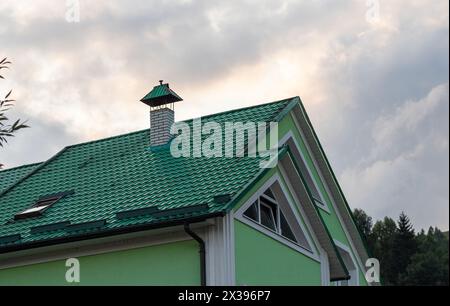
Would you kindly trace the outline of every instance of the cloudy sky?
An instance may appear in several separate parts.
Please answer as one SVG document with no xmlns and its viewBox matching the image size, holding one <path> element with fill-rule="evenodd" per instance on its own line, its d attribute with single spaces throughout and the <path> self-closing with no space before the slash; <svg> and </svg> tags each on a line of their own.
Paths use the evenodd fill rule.
<svg viewBox="0 0 450 306">
<path fill-rule="evenodd" d="M 274 0 L 234 1 L 169 1 L 8 0 L 0 2 L 0 57 L 8 56 L 14 63 L 0 83 L 0 93 L 4 94 L 12 88 L 17 104 L 13 116 L 29 119 L 32 128 L 22 132 L 4 149 L 0 150 L 0 161 L 9 167 L 45 160 L 67 145 L 149 127 L 148 110 L 139 100 L 161 79 L 167 80 L 185 100 L 177 106 L 176 116 L 178 120 L 299 95 L 303 100 L 351 206 L 363 208 L 376 219 L 387 215 L 395 217 L 404 209 L 418 228 L 434 225 L 448 230 L 449 218 L 449 0 L 316 0 L 278 1 Z"/>
</svg>

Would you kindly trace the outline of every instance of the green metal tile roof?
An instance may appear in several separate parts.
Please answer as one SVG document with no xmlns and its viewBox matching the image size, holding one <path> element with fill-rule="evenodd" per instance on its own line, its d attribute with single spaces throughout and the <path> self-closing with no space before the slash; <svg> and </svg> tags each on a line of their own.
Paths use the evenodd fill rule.
<svg viewBox="0 0 450 306">
<path fill-rule="evenodd" d="M 67 147 L 44 163 L 26 166 L 0 172 L 0 233 L 0 252 L 2 247 L 81 235 L 91 232 L 125 229 L 144 224 L 160 223 L 223 212 L 226 208 L 227 201 L 217 201 L 217 196 L 228 195 L 234 196 L 260 172 L 258 158 L 173 158 L 168 147 L 157 150 L 149 150 L 149 129 Z M 202 122 L 213 121 L 223 124 L 227 122 L 272 121 L 295 99 L 287 99 L 280 101 L 203 117 Z M 71 190 L 75 192 L 61 199 L 38 217 L 14 221 L 14 215 L 26 209 L 41 197 Z M 66 226 L 69 221 L 71 229 Z M 20 239 L 12 239 L 19 235 Z M 191 119 L 187 123 L 192 124 Z"/>
<path fill-rule="evenodd" d="M 26 175 L 30 173 L 41 164 L 39 163 L 35 163 L 12 168 L 10 169 L 0 170 L 0 192 L 1 192 L 15 183 Z"/>
</svg>

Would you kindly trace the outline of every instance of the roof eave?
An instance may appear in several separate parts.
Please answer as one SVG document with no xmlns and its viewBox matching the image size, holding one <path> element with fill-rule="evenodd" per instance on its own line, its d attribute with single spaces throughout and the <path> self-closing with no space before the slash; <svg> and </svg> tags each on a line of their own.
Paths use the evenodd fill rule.
<svg viewBox="0 0 450 306">
<path fill-rule="evenodd" d="M 165 221 L 154 223 L 149 223 L 130 226 L 104 230 L 81 234 L 81 235 L 72 236 L 43 240 L 0 247 L 0 254 L 8 253 L 25 250 L 33 249 L 67 243 L 114 236 L 120 235 L 155 229 L 164 228 L 182 225 L 188 223 L 195 223 L 202 222 L 208 219 L 225 216 L 225 212 L 223 211 L 216 212 L 192 217 Z"/>
</svg>

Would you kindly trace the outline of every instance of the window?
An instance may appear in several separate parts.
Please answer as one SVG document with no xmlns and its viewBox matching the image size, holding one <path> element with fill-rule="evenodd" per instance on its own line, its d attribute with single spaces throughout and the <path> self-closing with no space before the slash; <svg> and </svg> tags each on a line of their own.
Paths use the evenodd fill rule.
<svg viewBox="0 0 450 306">
<path fill-rule="evenodd" d="M 319 192 L 312 178 L 303 158 L 298 158 L 299 163 L 299 167 L 301 172 L 305 179 L 307 185 L 312 194 L 313 199 L 317 201 L 323 205 L 322 200 Z"/>
<path fill-rule="evenodd" d="M 275 231 L 277 230 L 277 224 L 276 220 L 277 212 L 277 206 L 272 204 L 269 202 L 264 200 L 264 198 L 260 198 L 261 219 L 261 224 Z"/>
<path fill-rule="evenodd" d="M 258 201 L 255 201 L 244 213 L 245 216 L 253 220 L 258 221 L 259 219 L 259 208 Z"/>
<path fill-rule="evenodd" d="M 294 242 L 299 243 L 293 232 L 285 216 L 281 210 L 279 205 L 275 198 L 271 189 L 269 188 L 265 193 L 260 196 L 254 203 L 247 208 L 243 214 L 246 217 L 258 223 L 276 233 Z"/>
<path fill-rule="evenodd" d="M 289 193 L 287 188 L 280 179 L 278 175 L 274 175 L 241 207 L 234 213 L 236 219 L 257 231 L 300 253 L 319 261 L 319 255 L 306 224 L 307 218 L 302 215 L 303 211 L 301 205 L 296 203 Z"/>
<path fill-rule="evenodd" d="M 328 209 L 324 201 L 318 186 L 317 186 L 313 177 L 308 167 L 304 157 L 306 157 L 301 152 L 298 144 L 294 139 L 292 135 L 287 142 L 290 148 L 293 148 L 293 153 L 295 157 L 295 161 L 298 163 L 299 170 L 305 181 L 306 185 L 310 191 L 313 199 L 316 204 L 323 209 L 328 210 Z"/>
<path fill-rule="evenodd" d="M 281 235 L 293 241 L 296 241 L 295 235 L 293 234 L 292 230 L 289 225 L 284 215 L 285 214 L 280 214 L 280 225 Z"/>
<path fill-rule="evenodd" d="M 275 200 L 275 196 L 274 196 L 272 191 L 270 188 L 268 189 L 264 192 L 264 196 L 265 195 L 269 197 L 273 200 Z"/>
<path fill-rule="evenodd" d="M 343 262 L 349 273 L 350 279 L 346 280 L 338 281 L 334 285 L 341 286 L 358 286 L 359 281 L 358 278 L 358 272 L 357 265 L 352 256 L 348 247 L 344 245 L 339 242 L 335 241 L 335 243 L 343 261 Z"/>
<path fill-rule="evenodd" d="M 41 215 L 44 211 L 54 204 L 59 200 L 65 196 L 73 193 L 73 191 L 69 192 L 66 192 L 53 195 L 49 196 L 43 197 L 36 201 L 32 206 L 21 212 L 15 215 L 14 218 L 16 220 L 24 219 L 34 217 Z"/>
</svg>

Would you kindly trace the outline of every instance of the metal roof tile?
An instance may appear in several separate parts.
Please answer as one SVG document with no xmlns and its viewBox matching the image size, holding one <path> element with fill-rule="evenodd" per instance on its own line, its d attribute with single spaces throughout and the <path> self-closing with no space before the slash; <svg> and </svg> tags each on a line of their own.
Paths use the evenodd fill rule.
<svg viewBox="0 0 450 306">
<path fill-rule="evenodd" d="M 199 216 L 223 211 L 226 207 L 226 201 L 215 204 L 213 196 L 238 193 L 259 171 L 259 159 L 251 158 L 173 158 L 168 147 L 157 151 L 149 151 L 149 129 L 126 134 L 69 146 L 43 164 L 36 164 L 14 169 L 0 171 L 0 237 L 7 237 L 20 234 L 20 241 L 15 243 L 28 243 L 70 235 L 68 231 L 51 231 L 34 234 L 29 233 L 31 228 L 70 221 L 72 225 L 97 220 L 104 220 L 106 225 L 101 230 L 117 229 L 148 222 L 162 222 L 192 216 Z M 202 122 L 215 121 L 224 124 L 225 121 L 269 121 L 288 105 L 293 99 L 287 99 L 280 101 L 202 117 Z M 10 222 L 14 215 L 27 207 L 41 195 L 72 189 L 77 190 L 73 196 L 63 198 L 39 217 Z M 153 205 L 165 213 L 121 219 L 116 217 L 116 213 L 147 208 Z M 179 210 L 202 204 L 208 204 L 200 210 L 190 209 L 180 215 Z M 26 179 L 19 181 L 21 177 L 29 175 Z M 3 245 L 0 239 L 0 252 Z M 192 124 L 191 119 L 185 123 Z"/>
</svg>

